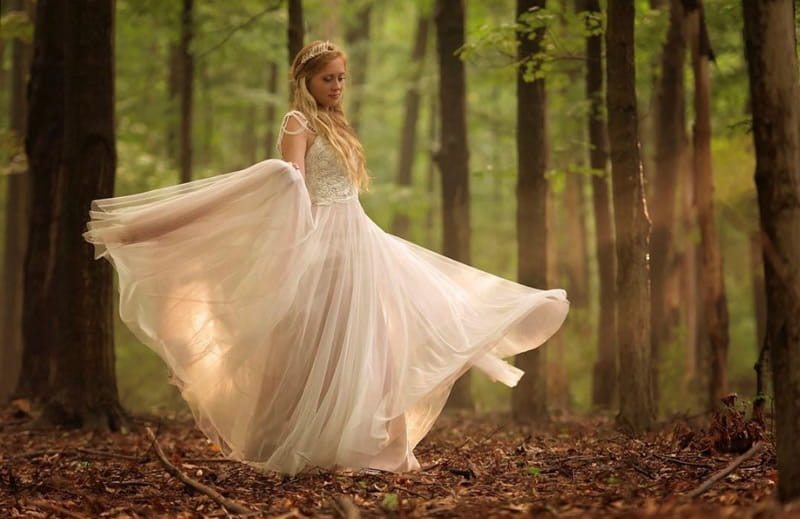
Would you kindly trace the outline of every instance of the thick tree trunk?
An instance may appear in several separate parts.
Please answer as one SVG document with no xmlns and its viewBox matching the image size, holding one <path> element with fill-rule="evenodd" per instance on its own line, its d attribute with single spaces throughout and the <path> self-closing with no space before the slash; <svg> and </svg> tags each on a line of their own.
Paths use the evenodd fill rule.
<svg viewBox="0 0 800 519">
<path fill-rule="evenodd" d="M 711 157 L 711 133 L 709 61 L 712 56 L 701 3 L 685 0 L 691 45 L 695 95 L 694 99 L 695 119 L 693 141 L 694 146 L 693 163 L 698 216 L 701 238 L 701 272 L 700 277 L 707 330 L 710 349 L 710 377 L 708 389 L 709 407 L 714 409 L 727 391 L 727 362 L 729 342 L 729 320 L 723 274 L 723 264 L 715 222 L 713 196 L 713 183 Z"/>
<path fill-rule="evenodd" d="M 651 355 L 653 394 L 656 410 L 659 406 L 661 354 L 662 345 L 669 342 L 672 323 L 668 317 L 668 279 L 674 263 L 673 232 L 675 221 L 675 197 L 678 179 L 686 160 L 687 143 L 685 113 L 684 70 L 686 54 L 686 41 L 684 27 L 684 14 L 681 0 L 671 0 L 669 4 L 670 15 L 667 36 L 661 55 L 661 71 L 657 85 L 655 109 L 655 171 L 653 176 L 652 211 L 653 228 L 651 242 Z"/>
<path fill-rule="evenodd" d="M 518 248 L 518 282 L 535 288 L 544 288 L 549 286 L 547 275 L 548 259 L 547 199 L 548 187 L 546 176 L 548 148 L 546 128 L 546 91 L 544 78 L 538 78 L 533 81 L 524 81 L 526 65 L 521 65 L 517 72 L 517 138 L 518 170 L 516 219 Z M 546 345 L 533 350 L 516 356 L 516 365 L 526 373 L 512 392 L 512 414 L 518 421 L 548 421 L 547 397 Z M 527 60 L 541 52 L 544 28 L 537 28 L 533 34 L 522 32 L 517 33 L 519 61 Z M 517 0 L 517 18 L 535 8 L 545 8 L 545 0 Z"/>
<path fill-rule="evenodd" d="M 608 143 L 607 128 L 604 116 L 604 82 L 602 57 L 603 36 L 596 31 L 602 27 L 600 0 L 583 0 L 583 10 L 587 11 L 587 28 L 589 32 L 586 39 L 587 68 L 586 73 L 586 93 L 589 104 L 588 130 L 590 145 L 589 156 L 590 166 L 594 172 L 592 176 L 592 195 L 599 282 L 598 349 L 597 360 L 593 369 L 592 402 L 594 406 L 607 409 L 612 407 L 617 391 L 617 358 L 615 278 L 615 248 L 608 169 Z"/>
<path fill-rule="evenodd" d="M 0 325 L 0 403 L 6 400 L 15 387 L 19 373 L 23 348 L 22 333 L 23 277 L 29 213 L 28 195 L 29 189 L 29 175 L 27 170 L 8 175 L 6 197 L 6 219 L 2 293 L 0 293 L 0 308 L 4 308 Z M 12 59 L 10 101 L 10 128 L 19 142 L 23 142 L 26 131 L 27 104 L 26 97 L 26 84 L 32 56 L 32 46 L 18 39 L 12 41 Z M 29 17 L 33 17 L 31 1 L 17 0 L 11 6 L 12 11 L 26 11 Z"/>
<path fill-rule="evenodd" d="M 305 35 L 304 34 L 303 9 L 302 0 L 288 0 L 288 18 L 287 35 L 289 59 L 289 65 L 290 67 L 295 57 L 303 47 Z"/>
<path fill-rule="evenodd" d="M 588 283 L 589 279 L 587 245 L 587 234 L 585 209 L 584 182 L 584 176 L 576 173 L 567 173 L 564 200 L 566 234 L 569 238 L 569 245 L 565 248 L 562 262 L 567 278 L 567 290 L 570 295 L 571 305 L 577 308 L 587 308 L 589 301 L 589 292 Z"/>
<path fill-rule="evenodd" d="M 368 60 L 369 56 L 371 15 L 372 3 L 366 3 L 356 12 L 350 26 L 346 32 L 345 39 L 349 49 L 351 65 L 349 69 L 350 80 L 348 82 L 350 86 L 350 107 L 348 111 L 348 118 L 354 131 L 359 132 L 364 95 L 364 87 L 366 83 L 366 74 L 368 67 Z"/>
<path fill-rule="evenodd" d="M 114 127 L 113 0 L 71 0 L 66 10 L 64 36 L 65 53 L 64 134 L 61 166 L 63 174 L 58 196 L 61 206 L 55 272 L 58 282 L 58 300 L 54 306 L 58 336 L 54 349 L 51 384 L 42 418 L 45 422 L 68 426 L 115 430 L 119 428 L 122 414 L 118 401 L 115 374 L 113 339 L 113 310 L 111 266 L 107 261 L 95 262 L 93 248 L 77 238 L 84 230 L 92 199 L 112 197 L 116 162 Z"/>
<path fill-rule="evenodd" d="M 413 167 L 416 150 L 417 124 L 419 115 L 421 97 L 419 84 L 425 67 L 425 56 L 427 47 L 430 22 L 428 16 L 423 14 L 418 17 L 413 47 L 410 58 L 413 69 L 405 99 L 405 111 L 396 179 L 396 185 L 404 187 L 411 187 L 413 180 Z M 408 239 L 410 222 L 407 212 L 402 208 L 394 216 L 391 228 L 393 234 L 403 237 Z"/>
<path fill-rule="evenodd" d="M 775 428 L 778 475 L 778 496 L 786 502 L 800 498 L 800 364 L 800 240 L 800 115 L 796 45 L 792 0 L 776 0 L 769 2 L 755 2 L 743 0 L 745 45 L 747 57 L 753 117 L 753 134 L 756 152 L 756 166 L 755 179 L 758 193 L 767 298 L 767 339 L 771 353 L 775 399 Z"/>
<path fill-rule="evenodd" d="M 57 196 L 61 175 L 61 159 L 64 130 L 64 89 L 65 63 L 64 22 L 66 3 L 59 0 L 39 0 L 37 4 L 33 59 L 29 87 L 26 150 L 30 175 L 30 211 L 24 279 L 24 295 L 22 324 L 24 346 L 21 370 L 16 391 L 17 396 L 38 399 L 44 396 L 48 385 L 53 344 L 58 336 L 53 317 L 55 282 L 56 243 L 59 231 L 57 223 L 60 218 L 60 202 Z"/>
<path fill-rule="evenodd" d="M 180 70 L 181 110 L 180 135 L 180 156 L 181 182 L 189 182 L 192 177 L 192 159 L 193 155 L 192 146 L 192 128 L 194 81 L 194 59 L 192 45 L 194 31 L 193 12 L 193 6 L 194 0 L 183 0 L 183 5 L 181 21 L 181 40 L 179 52 Z"/>
<path fill-rule="evenodd" d="M 470 264 L 470 223 L 469 178 L 466 115 L 466 89 L 464 64 L 454 53 L 464 45 L 465 39 L 464 23 L 465 19 L 463 0 L 437 0 L 435 17 L 439 66 L 439 86 L 441 122 L 441 146 L 436 160 L 441 171 L 442 189 L 443 254 L 465 264 Z M 472 408 L 473 404 L 470 392 L 470 377 L 468 372 L 455 385 L 447 404 L 449 408 Z"/>
<path fill-rule="evenodd" d="M 268 74 L 267 89 L 270 99 L 267 105 L 265 117 L 266 123 L 265 150 L 265 158 L 276 156 L 275 141 L 276 111 L 276 104 L 278 89 L 278 65 L 276 61 L 271 61 L 268 67 Z"/>
<path fill-rule="evenodd" d="M 625 317 L 618 322 L 620 411 L 618 417 L 619 425 L 634 432 L 642 432 L 650 427 L 654 417 L 650 378 L 650 305 L 648 261 L 650 224 L 648 219 L 642 168 L 638 144 L 638 126 L 635 81 L 634 40 L 634 6 L 628 0 L 609 0 L 606 40 L 607 56 L 607 76 L 616 82 L 608 87 L 607 98 L 608 125 L 611 155 L 617 258 L 617 315 Z"/>
</svg>

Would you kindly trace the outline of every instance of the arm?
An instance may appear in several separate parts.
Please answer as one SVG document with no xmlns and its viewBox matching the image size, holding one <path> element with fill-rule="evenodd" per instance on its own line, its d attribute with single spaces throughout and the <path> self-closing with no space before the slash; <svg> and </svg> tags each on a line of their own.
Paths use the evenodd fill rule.
<svg viewBox="0 0 800 519">
<path fill-rule="evenodd" d="M 295 116 L 290 113 L 286 117 L 282 126 L 279 146 L 283 160 L 292 163 L 305 177 L 305 157 L 309 136 L 308 127 Z"/>
</svg>

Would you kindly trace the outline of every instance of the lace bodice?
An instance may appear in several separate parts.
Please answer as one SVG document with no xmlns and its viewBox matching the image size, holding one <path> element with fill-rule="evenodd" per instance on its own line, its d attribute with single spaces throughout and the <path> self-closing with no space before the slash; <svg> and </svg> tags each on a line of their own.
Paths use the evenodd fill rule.
<svg viewBox="0 0 800 519">
<path fill-rule="evenodd" d="M 325 205 L 357 198 L 358 189 L 350 178 L 342 161 L 325 137 L 316 135 L 306 154 L 305 161 L 305 183 L 313 205 Z M 308 129 L 307 122 L 300 112 L 292 111 L 285 115 L 278 141 L 279 144 L 284 133 L 295 134 L 285 128 L 289 117 L 294 117 L 304 128 Z"/>
<path fill-rule="evenodd" d="M 348 200 L 357 197 L 357 189 L 347 172 L 340 158 L 324 137 L 317 136 L 307 152 L 305 159 L 305 181 L 312 203 L 319 205 Z"/>
</svg>

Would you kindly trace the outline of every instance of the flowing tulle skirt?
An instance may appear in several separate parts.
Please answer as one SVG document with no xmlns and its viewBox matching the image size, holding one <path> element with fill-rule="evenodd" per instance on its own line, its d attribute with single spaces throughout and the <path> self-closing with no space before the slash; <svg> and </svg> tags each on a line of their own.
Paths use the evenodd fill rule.
<svg viewBox="0 0 800 519">
<path fill-rule="evenodd" d="M 120 317 L 139 339 L 163 358 L 202 430 L 229 456 L 264 468 L 293 474 L 307 466 L 368 467 L 396 471 L 418 469 L 412 449 L 432 427 L 456 379 L 473 365 L 509 387 L 515 385 L 523 372 L 500 359 L 540 346 L 561 326 L 569 307 L 564 290 L 537 290 L 485 273 L 384 232 L 366 215 L 357 198 L 325 205 L 312 204 L 300 173 L 285 162 L 273 158 L 240 171 L 134 195 L 94 201 L 86 239 L 95 245 L 96 257 L 110 260 L 119 274 Z"/>
</svg>

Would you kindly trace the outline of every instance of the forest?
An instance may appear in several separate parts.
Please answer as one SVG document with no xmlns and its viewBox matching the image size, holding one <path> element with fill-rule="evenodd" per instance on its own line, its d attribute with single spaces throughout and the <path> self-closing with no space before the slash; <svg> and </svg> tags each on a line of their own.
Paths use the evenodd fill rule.
<svg viewBox="0 0 800 519">
<path fill-rule="evenodd" d="M 546 517 L 800 517 L 800 233 L 800 10 L 793 0 L 237 0 L 5 0 L 0 10 L 0 298 L 0 517 L 454 517 L 531 515 Z M 518 355 L 512 362 L 527 374 L 511 389 L 472 369 L 456 381 L 440 419 L 414 450 L 422 466 L 418 472 L 312 469 L 293 475 L 261 471 L 232 460 L 199 430 L 165 363 L 122 322 L 117 273 L 83 238 L 93 200 L 130 195 L 232 172 L 281 154 L 276 147 L 282 117 L 290 108 L 290 66 L 302 46 L 317 39 L 334 41 L 348 52 L 345 113 L 364 148 L 371 186 L 358 195 L 366 213 L 385 232 L 497 276 L 534 288 L 565 288 L 571 304 L 562 329 L 540 347 Z"/>
</svg>

